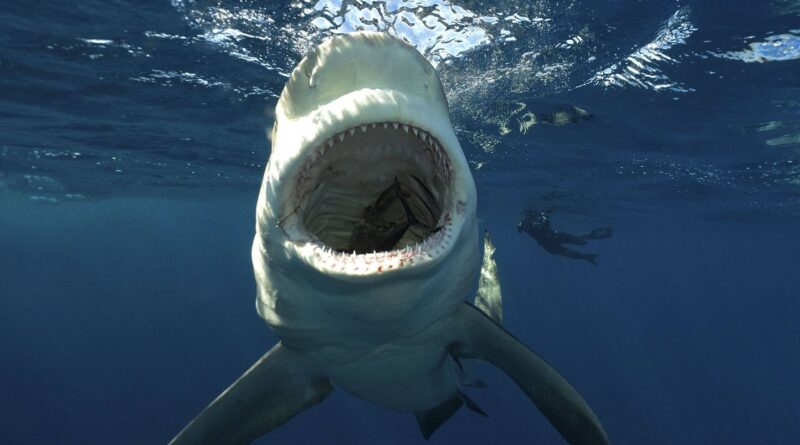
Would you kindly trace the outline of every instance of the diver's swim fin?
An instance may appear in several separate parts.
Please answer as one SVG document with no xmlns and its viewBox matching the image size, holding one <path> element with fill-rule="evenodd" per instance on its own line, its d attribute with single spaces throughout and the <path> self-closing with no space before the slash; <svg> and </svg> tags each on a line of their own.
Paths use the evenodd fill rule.
<svg viewBox="0 0 800 445">
<path fill-rule="evenodd" d="M 312 363 L 304 356 L 278 343 L 218 397 L 180 432 L 169 444 L 174 445 L 224 445 L 247 444 L 308 408 L 321 402 L 333 389 L 328 379 L 314 376 L 308 369 L 313 369 Z"/>
<path fill-rule="evenodd" d="M 449 349 L 454 356 L 458 357 L 484 360 L 495 365 L 512 378 L 567 441 L 574 445 L 601 445 L 610 444 L 607 434 L 591 409 L 573 387 L 553 368 L 534 352 L 511 335 L 484 313 L 466 302 L 459 310 L 455 318 L 456 324 L 453 328 L 454 341 Z"/>
</svg>

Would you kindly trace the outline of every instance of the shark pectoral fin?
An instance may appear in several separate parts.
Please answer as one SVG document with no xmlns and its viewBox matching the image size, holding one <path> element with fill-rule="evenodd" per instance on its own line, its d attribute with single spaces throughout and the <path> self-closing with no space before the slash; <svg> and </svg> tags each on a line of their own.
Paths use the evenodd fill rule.
<svg viewBox="0 0 800 445">
<path fill-rule="evenodd" d="M 422 434 L 426 440 L 443 424 L 453 416 L 458 410 L 462 406 L 463 402 L 461 397 L 456 397 L 440 404 L 428 410 L 415 412 L 415 416 Z"/>
<path fill-rule="evenodd" d="M 481 268 L 477 294 L 474 302 L 475 306 L 488 315 L 498 324 L 502 324 L 502 299 L 500 283 L 497 273 L 497 267 L 493 255 L 496 249 L 491 241 L 488 231 L 484 231 L 484 253 L 483 262 Z"/>
<path fill-rule="evenodd" d="M 308 408 L 319 403 L 327 397 L 333 389 L 328 378 L 314 377 L 308 371 L 311 365 L 306 357 L 278 343 L 218 397 L 180 432 L 169 445 L 220 445 L 247 444 Z"/>
<path fill-rule="evenodd" d="M 513 379 L 568 442 L 574 445 L 594 445 L 611 444 L 606 433 L 592 410 L 573 387 L 550 365 L 482 312 L 470 304 L 464 304 L 456 315 L 455 340 L 449 349 L 454 356 L 484 360 L 497 366 Z"/>
</svg>

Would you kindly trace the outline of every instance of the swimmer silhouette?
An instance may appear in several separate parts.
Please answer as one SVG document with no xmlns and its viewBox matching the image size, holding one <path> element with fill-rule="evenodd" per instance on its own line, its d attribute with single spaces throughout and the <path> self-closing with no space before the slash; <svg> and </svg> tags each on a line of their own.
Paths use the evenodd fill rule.
<svg viewBox="0 0 800 445">
<path fill-rule="evenodd" d="M 579 252 L 563 246 L 562 244 L 585 245 L 587 240 L 609 238 L 612 234 L 612 227 L 607 227 L 599 228 L 589 233 L 577 236 L 568 233 L 560 232 L 552 227 L 549 217 L 543 212 L 537 212 L 532 210 L 528 210 L 523 213 L 522 219 L 518 225 L 518 232 L 525 232 L 533 238 L 548 252 L 555 255 L 559 255 L 571 258 L 584 260 L 594 265 L 598 264 L 598 254 L 590 254 Z"/>
</svg>

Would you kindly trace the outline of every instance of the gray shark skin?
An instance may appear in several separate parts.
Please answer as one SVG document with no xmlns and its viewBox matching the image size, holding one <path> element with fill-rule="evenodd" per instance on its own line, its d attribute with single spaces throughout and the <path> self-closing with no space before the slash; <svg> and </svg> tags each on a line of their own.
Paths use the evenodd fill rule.
<svg viewBox="0 0 800 445">
<path fill-rule="evenodd" d="M 252 256 L 257 287 L 256 311 L 281 340 L 193 420 L 169 443 L 174 444 L 247 444 L 322 400 L 336 387 L 384 407 L 414 413 L 426 438 L 464 404 L 479 414 L 483 411 L 463 393 L 463 386 L 469 386 L 468 360 L 485 360 L 509 375 L 570 444 L 610 444 L 598 419 L 578 393 L 545 361 L 501 327 L 500 289 L 488 236 L 478 303 L 485 312 L 468 302 L 482 268 L 476 216 L 477 193 L 469 167 L 451 126 L 447 102 L 437 72 L 412 46 L 386 34 L 365 32 L 335 36 L 309 53 L 295 68 L 277 104 L 271 154 L 265 172 L 256 210 L 257 221 Z M 355 227 L 367 227 L 380 243 L 364 243 Z M 383 251 L 350 251 L 353 245 L 388 245 Z"/>
</svg>

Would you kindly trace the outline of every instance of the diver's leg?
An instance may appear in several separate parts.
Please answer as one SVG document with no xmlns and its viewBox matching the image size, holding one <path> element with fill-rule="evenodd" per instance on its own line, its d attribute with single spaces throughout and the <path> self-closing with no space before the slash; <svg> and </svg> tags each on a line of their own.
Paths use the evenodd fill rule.
<svg viewBox="0 0 800 445">
<path fill-rule="evenodd" d="M 594 239 L 599 239 L 608 238 L 612 236 L 612 227 L 604 227 L 602 228 L 598 228 L 587 234 L 582 235 L 581 238 L 585 240 Z"/>
<path fill-rule="evenodd" d="M 578 236 L 567 233 L 561 232 L 556 232 L 553 237 L 554 241 L 560 244 L 582 245 L 586 244 L 586 239 L 582 236 Z"/>
<path fill-rule="evenodd" d="M 575 259 L 580 259 L 589 262 L 594 265 L 598 264 L 598 254 L 588 254 L 579 252 L 560 245 L 552 245 L 548 251 L 550 252 L 559 255 Z"/>
</svg>

